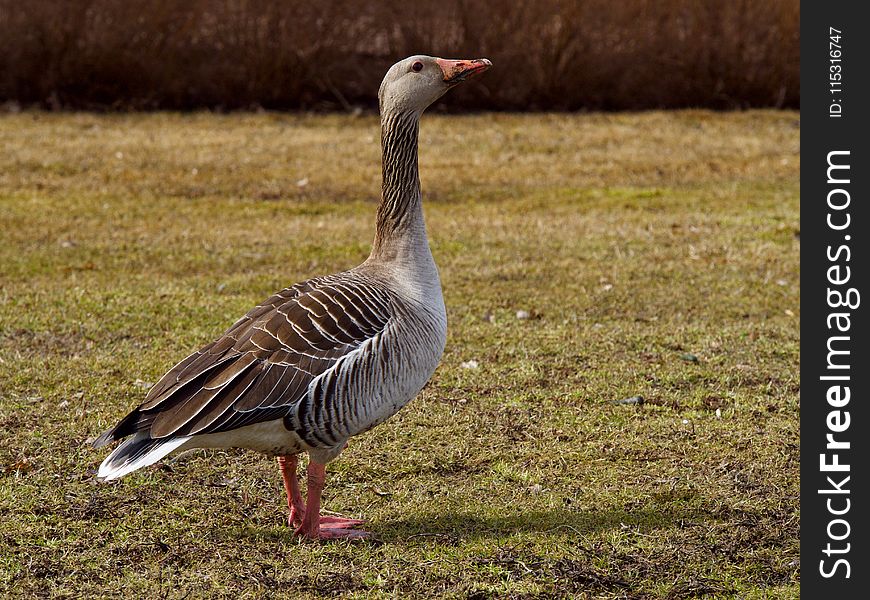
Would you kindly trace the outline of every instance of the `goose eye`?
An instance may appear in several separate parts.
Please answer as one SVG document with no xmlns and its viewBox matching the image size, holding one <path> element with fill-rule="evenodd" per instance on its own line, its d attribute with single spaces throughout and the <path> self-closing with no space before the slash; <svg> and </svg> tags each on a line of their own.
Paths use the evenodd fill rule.
<svg viewBox="0 0 870 600">
<path fill-rule="evenodd" d="M 423 63 L 419 61 L 416 61 L 412 66 L 412 70 L 415 72 L 420 72 L 423 68 Z"/>
</svg>

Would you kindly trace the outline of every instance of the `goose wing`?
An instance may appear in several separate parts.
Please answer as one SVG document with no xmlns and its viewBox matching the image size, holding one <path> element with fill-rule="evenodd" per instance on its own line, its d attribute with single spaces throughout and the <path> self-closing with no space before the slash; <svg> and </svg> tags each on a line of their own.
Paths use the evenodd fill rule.
<svg viewBox="0 0 870 600">
<path fill-rule="evenodd" d="M 344 275 L 310 280 L 281 291 L 253 309 L 228 329 L 221 337 L 184 359 L 163 376 L 148 393 L 143 403 L 94 443 L 99 446 L 144 430 L 154 438 L 221 432 L 285 416 L 293 405 L 304 396 L 313 380 L 330 369 L 343 357 L 385 330 L 393 310 L 389 293 L 375 283 Z"/>
</svg>

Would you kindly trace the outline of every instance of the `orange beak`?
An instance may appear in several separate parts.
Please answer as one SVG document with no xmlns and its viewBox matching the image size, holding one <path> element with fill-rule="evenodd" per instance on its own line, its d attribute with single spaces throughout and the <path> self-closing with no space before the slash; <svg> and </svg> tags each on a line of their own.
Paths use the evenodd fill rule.
<svg viewBox="0 0 870 600">
<path fill-rule="evenodd" d="M 436 58 L 436 61 L 442 71 L 444 81 L 449 84 L 455 84 L 475 76 L 485 71 L 491 67 L 492 63 L 487 59 L 455 60 Z"/>
</svg>

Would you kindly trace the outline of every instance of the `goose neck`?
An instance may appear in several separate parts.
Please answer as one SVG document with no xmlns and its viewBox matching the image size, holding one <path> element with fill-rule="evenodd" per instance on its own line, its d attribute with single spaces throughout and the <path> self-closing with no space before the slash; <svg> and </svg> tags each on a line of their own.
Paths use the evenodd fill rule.
<svg viewBox="0 0 870 600">
<path fill-rule="evenodd" d="M 423 225 L 418 160 L 418 147 L 419 115 L 412 113 L 403 113 L 393 114 L 387 113 L 382 117 L 381 130 L 382 162 L 382 199 L 378 209 L 375 241 L 373 255 L 388 247 L 410 241 L 405 238 L 422 238 L 425 242 L 425 229 Z"/>
</svg>

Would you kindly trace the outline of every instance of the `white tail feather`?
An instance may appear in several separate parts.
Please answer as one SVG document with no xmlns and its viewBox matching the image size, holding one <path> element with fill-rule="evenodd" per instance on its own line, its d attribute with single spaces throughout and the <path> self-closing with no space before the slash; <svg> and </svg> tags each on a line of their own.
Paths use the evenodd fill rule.
<svg viewBox="0 0 870 600">
<path fill-rule="evenodd" d="M 97 478 L 104 481 L 110 481 L 124 476 L 138 469 L 155 463 L 183 445 L 190 439 L 190 435 L 175 438 L 152 440 L 146 432 L 141 432 L 124 442 L 109 455 L 101 464 L 98 471 Z"/>
</svg>

